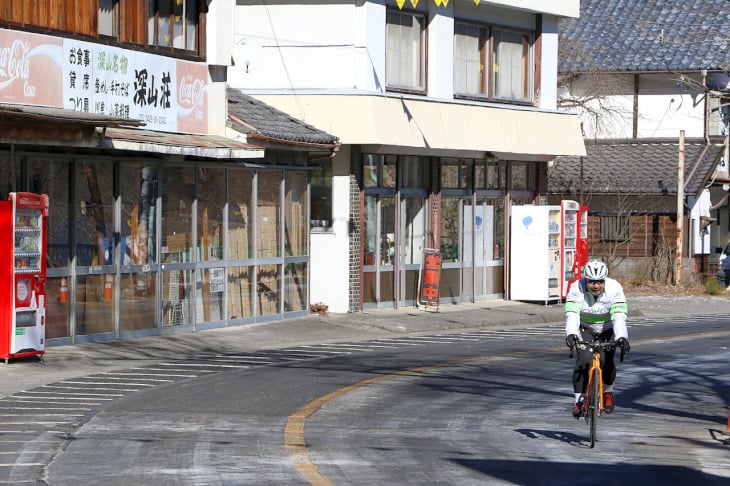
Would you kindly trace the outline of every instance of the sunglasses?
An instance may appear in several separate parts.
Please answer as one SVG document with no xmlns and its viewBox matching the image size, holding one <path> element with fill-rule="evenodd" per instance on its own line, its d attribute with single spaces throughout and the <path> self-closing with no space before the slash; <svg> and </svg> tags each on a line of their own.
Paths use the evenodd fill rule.
<svg viewBox="0 0 730 486">
<path fill-rule="evenodd" d="M 587 280 L 587 284 L 604 284 L 605 282 L 605 280 Z"/>
</svg>

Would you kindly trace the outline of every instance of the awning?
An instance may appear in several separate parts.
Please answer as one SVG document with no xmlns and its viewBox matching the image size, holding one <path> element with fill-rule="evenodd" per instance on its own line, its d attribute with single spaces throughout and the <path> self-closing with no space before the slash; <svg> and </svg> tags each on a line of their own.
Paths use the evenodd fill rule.
<svg viewBox="0 0 730 486">
<path fill-rule="evenodd" d="M 264 158 L 264 149 L 261 147 L 221 136 L 172 133 L 136 129 L 114 128 L 107 128 L 101 132 L 99 147 L 142 152 L 221 159 Z"/>
<path fill-rule="evenodd" d="M 421 155 L 464 156 L 490 152 L 501 158 L 531 160 L 549 160 L 560 155 L 582 156 L 586 154 L 577 114 L 540 110 L 530 107 L 503 106 L 426 100 L 411 97 L 350 94 L 300 94 L 295 95 L 287 94 L 251 94 L 256 98 L 339 138 L 342 145 L 387 146 L 395 153 L 406 148 L 412 153 Z"/>
</svg>

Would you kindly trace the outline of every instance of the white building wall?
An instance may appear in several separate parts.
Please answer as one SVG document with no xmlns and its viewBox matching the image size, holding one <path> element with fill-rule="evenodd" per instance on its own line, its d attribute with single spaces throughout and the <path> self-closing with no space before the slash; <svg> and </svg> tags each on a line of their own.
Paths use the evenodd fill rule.
<svg viewBox="0 0 730 486">
<path fill-rule="evenodd" d="M 704 136 L 704 115 L 705 107 L 704 96 L 689 86 L 677 82 L 678 74 L 665 74 L 663 75 L 641 75 L 639 79 L 638 95 L 637 138 L 678 138 L 680 130 L 685 130 L 685 136 L 691 138 Z M 601 100 L 588 103 L 589 110 L 579 110 L 581 121 L 586 138 L 608 139 L 613 138 L 633 138 L 634 96 L 634 75 L 605 75 L 601 78 L 588 76 L 581 81 L 572 84 L 572 92 L 574 96 L 582 97 L 603 93 Z"/>
<path fill-rule="evenodd" d="M 556 66 L 558 61 L 558 35 L 557 18 L 550 16 L 543 16 L 542 37 L 541 79 L 538 96 L 538 106 L 543 109 L 556 109 L 557 103 L 557 91 L 558 83 Z"/>
<path fill-rule="evenodd" d="M 304 89 L 325 90 L 355 88 L 356 38 L 356 8 L 353 4 L 297 5 L 288 4 L 264 6 L 248 5 L 238 9 L 235 18 L 233 57 L 235 66 L 229 70 L 229 84 L 233 88 L 279 90 Z"/>
<path fill-rule="evenodd" d="M 349 240 L 350 160 L 351 155 L 349 146 L 343 146 L 333 160 L 333 199 L 332 203 L 333 217 L 331 232 L 317 233 L 310 233 L 310 273 L 313 277 L 310 281 L 310 303 L 325 303 L 333 313 L 347 313 L 349 309 L 349 252 L 350 244 Z"/>
</svg>

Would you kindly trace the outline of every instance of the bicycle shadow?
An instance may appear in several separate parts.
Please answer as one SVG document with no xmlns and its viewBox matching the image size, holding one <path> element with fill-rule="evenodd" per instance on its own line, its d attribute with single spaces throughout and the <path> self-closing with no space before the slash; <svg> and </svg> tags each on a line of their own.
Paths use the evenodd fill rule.
<svg viewBox="0 0 730 486">
<path fill-rule="evenodd" d="M 514 430 L 527 438 L 534 439 L 545 438 L 573 445 L 580 445 L 586 442 L 585 434 L 577 434 L 570 432 L 566 432 L 553 430 L 520 428 Z"/>
</svg>

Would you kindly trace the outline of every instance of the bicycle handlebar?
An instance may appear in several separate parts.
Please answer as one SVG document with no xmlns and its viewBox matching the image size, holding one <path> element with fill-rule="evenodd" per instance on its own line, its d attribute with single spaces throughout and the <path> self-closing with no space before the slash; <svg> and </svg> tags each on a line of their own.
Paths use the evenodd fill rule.
<svg viewBox="0 0 730 486">
<path fill-rule="evenodd" d="M 580 341 L 580 340 L 575 342 L 575 345 L 570 347 L 570 352 L 569 357 L 573 359 L 573 352 L 576 347 L 580 346 L 592 348 L 599 351 L 602 349 L 605 351 L 609 351 L 613 350 L 618 347 L 621 349 L 620 358 L 620 362 L 624 362 L 626 352 L 624 348 L 620 346 L 613 342 L 604 342 L 596 341 L 592 342 Z"/>
</svg>

